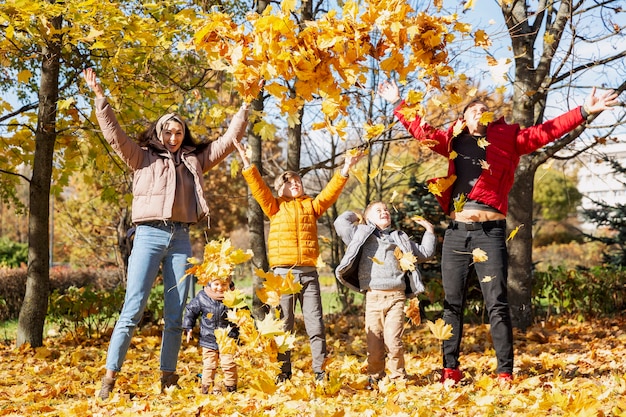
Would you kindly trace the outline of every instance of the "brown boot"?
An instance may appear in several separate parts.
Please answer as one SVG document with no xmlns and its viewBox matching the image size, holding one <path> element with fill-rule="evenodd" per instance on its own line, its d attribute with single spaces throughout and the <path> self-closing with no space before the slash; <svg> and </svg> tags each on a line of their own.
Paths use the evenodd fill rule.
<svg viewBox="0 0 626 417">
<path fill-rule="evenodd" d="M 168 373 L 164 373 L 161 378 L 161 390 L 162 394 L 164 392 L 166 388 L 173 386 L 177 386 L 177 382 L 179 378 L 179 377 L 176 373 L 172 372 Z"/>
<path fill-rule="evenodd" d="M 102 380 L 102 386 L 100 391 L 98 395 L 102 400 L 107 400 L 109 397 L 114 387 L 114 386 L 116 379 L 105 376 Z"/>
</svg>

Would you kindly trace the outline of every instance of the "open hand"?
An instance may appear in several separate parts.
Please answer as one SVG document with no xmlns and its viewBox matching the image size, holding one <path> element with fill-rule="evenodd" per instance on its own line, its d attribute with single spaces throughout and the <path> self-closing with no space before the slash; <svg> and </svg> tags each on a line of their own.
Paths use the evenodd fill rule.
<svg viewBox="0 0 626 417">
<path fill-rule="evenodd" d="M 101 98 L 105 97 L 104 92 L 97 80 L 97 76 L 95 72 L 92 68 L 88 68 L 83 71 L 84 77 L 89 88 L 94 92 L 97 98 Z"/>
<path fill-rule="evenodd" d="M 395 81 L 393 80 L 389 80 L 381 83 L 378 87 L 378 93 L 382 98 L 388 102 L 393 104 L 400 100 L 399 89 Z"/>
<path fill-rule="evenodd" d="M 609 90 L 598 96 L 595 95 L 596 91 L 594 86 L 591 93 L 587 98 L 585 102 L 584 107 L 585 111 L 590 114 L 594 114 L 599 113 L 604 110 L 610 109 L 619 103 L 618 99 L 617 101 L 618 94 L 613 91 L 615 90 Z"/>
</svg>

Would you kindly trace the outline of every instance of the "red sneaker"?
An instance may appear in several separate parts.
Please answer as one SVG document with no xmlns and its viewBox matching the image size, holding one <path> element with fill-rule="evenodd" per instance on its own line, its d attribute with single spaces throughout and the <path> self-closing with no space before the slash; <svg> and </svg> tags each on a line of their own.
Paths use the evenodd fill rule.
<svg viewBox="0 0 626 417">
<path fill-rule="evenodd" d="M 500 373 L 499 373 L 497 378 L 499 382 L 511 382 L 513 381 L 513 377 L 512 373 L 504 372 Z"/>
<path fill-rule="evenodd" d="M 443 383 L 447 380 L 453 380 L 455 385 L 458 382 L 463 378 L 463 374 L 459 369 L 455 368 L 444 368 L 443 370 L 441 382 Z"/>
</svg>

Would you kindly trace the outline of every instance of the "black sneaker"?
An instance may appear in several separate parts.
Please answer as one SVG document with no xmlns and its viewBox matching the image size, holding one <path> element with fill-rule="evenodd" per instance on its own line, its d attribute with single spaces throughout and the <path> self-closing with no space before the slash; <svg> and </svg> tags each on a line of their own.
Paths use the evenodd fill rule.
<svg viewBox="0 0 626 417">
<path fill-rule="evenodd" d="M 277 383 L 281 383 L 287 381 L 285 380 L 290 380 L 292 375 L 291 372 L 286 372 L 288 373 L 280 373 L 277 377 Z"/>
<path fill-rule="evenodd" d="M 237 388 L 236 386 L 227 386 L 225 387 L 227 392 L 232 393 L 232 392 L 236 392 Z"/>
<path fill-rule="evenodd" d="M 326 374 L 323 370 L 322 372 L 315 372 L 315 380 L 317 381 L 321 381 L 325 380 Z"/>
</svg>

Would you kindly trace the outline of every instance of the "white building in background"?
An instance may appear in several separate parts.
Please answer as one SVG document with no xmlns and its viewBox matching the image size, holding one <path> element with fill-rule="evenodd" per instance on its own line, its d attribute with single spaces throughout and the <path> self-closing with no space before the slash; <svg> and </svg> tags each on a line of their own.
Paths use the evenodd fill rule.
<svg viewBox="0 0 626 417">
<path fill-rule="evenodd" d="M 606 144 L 578 158 L 583 163 L 578 172 L 578 190 L 583 196 L 581 209 L 588 209 L 597 207 L 593 201 L 599 201 L 611 206 L 619 204 L 626 205 L 626 175 L 622 174 L 616 174 L 610 164 L 602 160 L 602 156 L 605 155 L 619 162 L 622 166 L 626 168 L 626 138 L 622 138 L 619 142 Z M 598 226 L 588 223 L 582 223 L 581 226 L 585 232 L 592 233 Z"/>
</svg>

